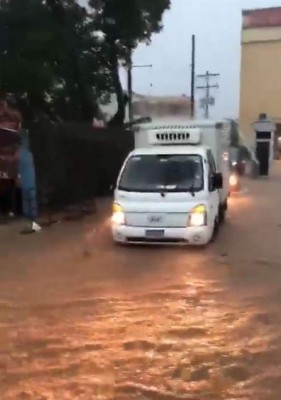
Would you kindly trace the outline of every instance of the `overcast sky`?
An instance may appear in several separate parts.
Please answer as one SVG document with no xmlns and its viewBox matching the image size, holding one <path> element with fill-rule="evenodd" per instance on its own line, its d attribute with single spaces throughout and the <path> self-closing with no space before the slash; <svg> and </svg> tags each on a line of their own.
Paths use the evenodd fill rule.
<svg viewBox="0 0 281 400">
<path fill-rule="evenodd" d="M 239 101 L 240 48 L 241 24 L 241 9 L 247 9 L 277 6 L 281 6 L 281 0 L 172 0 L 172 9 L 166 13 L 164 20 L 164 30 L 160 34 L 153 37 L 152 43 L 149 47 L 141 45 L 137 50 L 134 57 L 135 65 L 146 64 L 153 64 L 153 69 L 134 69 L 134 91 L 145 94 L 175 95 L 190 94 L 191 35 L 195 33 L 197 42 L 197 62 L 196 69 L 198 74 L 208 71 L 222 74 L 218 79 L 214 79 L 214 83 L 219 82 L 220 88 L 212 91 L 216 98 L 216 106 L 211 110 L 212 117 L 238 117 Z M 197 90 L 197 96 L 202 97 L 203 93 Z M 197 80 L 197 84 L 204 84 L 202 80 Z"/>
</svg>

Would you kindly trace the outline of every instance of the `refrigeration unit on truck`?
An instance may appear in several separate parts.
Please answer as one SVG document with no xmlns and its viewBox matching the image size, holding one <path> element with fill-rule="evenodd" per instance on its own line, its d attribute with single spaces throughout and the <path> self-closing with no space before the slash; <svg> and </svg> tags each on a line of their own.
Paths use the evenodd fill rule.
<svg viewBox="0 0 281 400">
<path fill-rule="evenodd" d="M 187 122 L 152 123 L 141 126 L 135 133 L 135 150 L 129 154 L 120 172 L 114 194 L 114 199 L 112 219 L 112 234 L 114 242 L 126 244 L 134 243 L 145 244 L 157 243 L 164 244 L 186 244 L 199 246 L 208 244 L 215 236 L 220 224 L 224 221 L 229 193 L 229 149 L 230 127 L 228 121 L 191 121 Z"/>
</svg>

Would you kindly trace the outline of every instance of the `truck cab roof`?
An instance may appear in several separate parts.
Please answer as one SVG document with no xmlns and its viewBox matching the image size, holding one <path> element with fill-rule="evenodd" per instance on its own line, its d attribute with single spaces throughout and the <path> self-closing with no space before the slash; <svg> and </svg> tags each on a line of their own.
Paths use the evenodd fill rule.
<svg viewBox="0 0 281 400">
<path fill-rule="evenodd" d="M 197 154 L 202 156 L 206 156 L 206 152 L 209 148 L 205 146 L 200 145 L 200 146 L 185 145 L 183 146 L 172 146 L 168 145 L 170 146 L 156 146 L 144 148 L 140 148 L 136 149 L 130 153 L 131 156 L 144 155 L 155 155 L 162 154 L 160 155 L 165 155 L 186 154 L 184 155 L 193 154 Z"/>
<path fill-rule="evenodd" d="M 156 119 L 148 123 L 139 124 L 138 127 L 144 129 L 150 130 L 168 128 L 176 129 L 193 128 L 202 128 L 215 127 L 222 124 L 228 123 L 228 120 L 203 120 L 205 119 L 199 120 L 190 120 L 174 118 L 159 118 L 161 119 Z"/>
</svg>

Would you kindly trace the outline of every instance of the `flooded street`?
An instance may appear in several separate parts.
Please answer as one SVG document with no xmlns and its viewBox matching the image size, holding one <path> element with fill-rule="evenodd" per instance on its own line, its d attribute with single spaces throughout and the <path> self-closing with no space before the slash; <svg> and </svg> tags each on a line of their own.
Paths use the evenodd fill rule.
<svg viewBox="0 0 281 400">
<path fill-rule="evenodd" d="M 0 382 L 1 400 L 175 400 L 179 399 L 194 400 L 281 400 L 281 216 L 280 211 L 281 189 L 281 164 L 274 169 L 269 180 L 245 181 L 243 193 L 231 199 L 229 218 L 219 235 L 217 242 L 204 250 L 184 248 L 123 248 L 112 245 L 108 229 L 108 216 L 102 217 L 95 230 L 91 221 L 60 224 L 47 229 L 35 236 L 19 236 L 17 225 L 0 227 Z"/>
</svg>

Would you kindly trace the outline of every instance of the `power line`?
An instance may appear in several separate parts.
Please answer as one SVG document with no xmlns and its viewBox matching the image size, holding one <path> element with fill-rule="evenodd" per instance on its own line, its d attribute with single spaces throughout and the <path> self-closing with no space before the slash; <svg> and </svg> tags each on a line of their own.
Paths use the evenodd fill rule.
<svg viewBox="0 0 281 400">
<path fill-rule="evenodd" d="M 210 95 L 211 89 L 214 88 L 218 89 L 219 85 L 218 84 L 212 85 L 210 83 L 211 78 L 218 77 L 221 75 L 217 73 L 210 73 L 208 70 L 206 73 L 201 75 L 197 75 L 197 78 L 204 79 L 205 79 L 206 85 L 204 86 L 197 86 L 197 89 L 204 90 L 205 90 L 205 97 L 203 100 L 203 105 L 205 109 L 205 118 L 208 119 L 209 117 L 209 106 L 214 104 L 214 100 Z"/>
<path fill-rule="evenodd" d="M 142 65 L 133 65 L 132 68 L 151 68 L 154 66 L 151 64 L 146 64 Z"/>
</svg>

